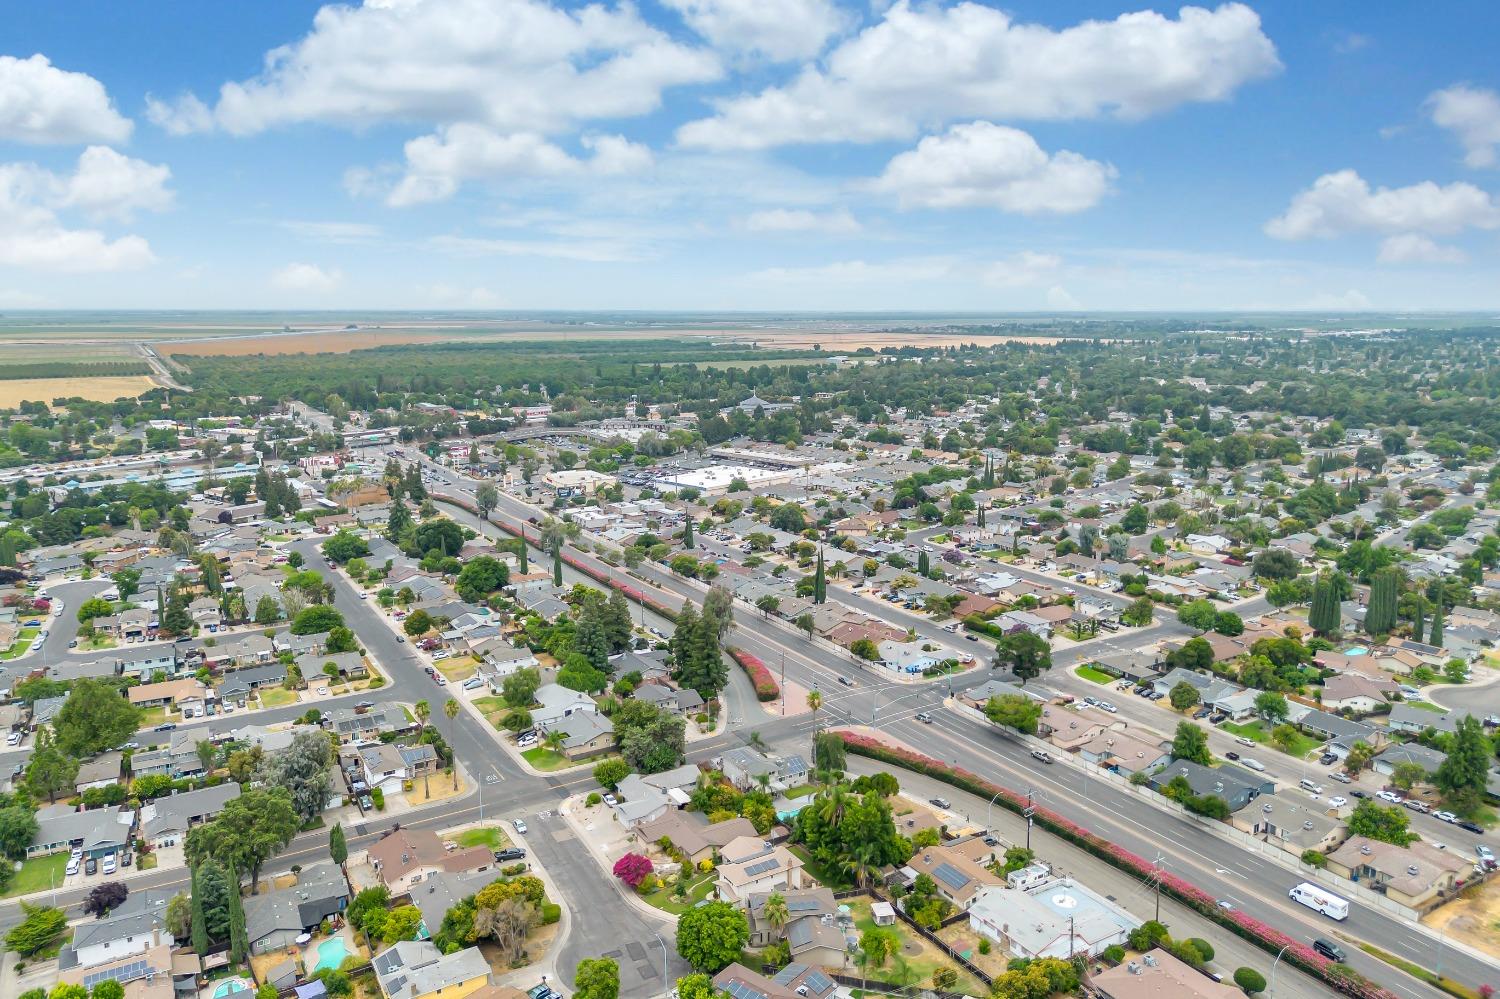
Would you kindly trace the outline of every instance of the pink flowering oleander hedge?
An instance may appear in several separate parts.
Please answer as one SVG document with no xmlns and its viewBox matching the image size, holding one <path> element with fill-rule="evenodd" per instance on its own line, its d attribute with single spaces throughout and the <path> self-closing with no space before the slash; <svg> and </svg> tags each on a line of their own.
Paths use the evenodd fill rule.
<svg viewBox="0 0 1500 999">
<path fill-rule="evenodd" d="M 736 648 L 730 648 L 728 651 L 737 664 L 741 667 L 753 682 L 758 700 L 763 702 L 775 700 L 780 696 L 780 688 L 772 674 L 762 660 L 752 654 Z"/>
<path fill-rule="evenodd" d="M 1181 877 L 1168 873 L 1161 873 L 1162 889 L 1218 924 L 1274 954 L 1286 947 L 1285 958 L 1344 994 L 1359 999 L 1398 999 L 1394 994 L 1327 960 L 1304 944 L 1237 909 L 1227 911 L 1218 907 L 1214 896 Z M 1018 814 L 1026 807 L 1025 796 L 958 767 L 912 751 L 888 745 L 869 736 L 850 732 L 839 732 L 849 752 L 919 772 L 981 797 L 997 796 L 995 800 Z M 1150 862 L 1046 808 L 1033 805 L 1036 823 L 1119 868 L 1141 878 L 1157 877 L 1157 870 Z"/>
<path fill-rule="evenodd" d="M 610 574 L 598 569 L 570 554 L 564 553 L 561 560 L 577 571 L 596 581 L 621 592 L 630 600 L 643 605 L 649 610 L 670 621 L 676 621 L 678 611 L 638 588 L 617 580 Z M 521 529 L 505 521 L 491 522 L 506 533 L 535 545 L 538 537 L 534 534 L 524 536 Z M 442 495 L 441 499 L 477 515 L 477 509 L 471 504 L 456 497 Z"/>
</svg>

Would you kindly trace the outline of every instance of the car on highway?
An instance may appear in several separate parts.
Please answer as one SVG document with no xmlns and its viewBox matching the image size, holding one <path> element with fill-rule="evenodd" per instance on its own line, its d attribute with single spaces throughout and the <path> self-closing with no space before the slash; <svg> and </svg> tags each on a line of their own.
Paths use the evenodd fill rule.
<svg viewBox="0 0 1500 999">
<path fill-rule="evenodd" d="M 520 818 L 517 818 L 513 820 L 512 824 L 516 832 L 523 835 L 527 833 L 527 826 L 524 820 Z"/>
<path fill-rule="evenodd" d="M 1030 754 L 1031 757 L 1041 763 L 1051 764 L 1053 761 L 1052 757 L 1045 750 L 1032 750 Z"/>
<path fill-rule="evenodd" d="M 838 678 L 838 682 L 843 685 L 851 687 L 857 686 L 856 685 L 855 681 L 846 676 L 840 675 Z"/>
<path fill-rule="evenodd" d="M 933 719 L 930 713 L 926 712 L 919 712 L 913 717 L 917 721 L 926 724 L 932 724 Z"/>
<path fill-rule="evenodd" d="M 1254 741 L 1246 737 L 1239 737 L 1235 740 L 1238 745 L 1253 748 L 1256 744 Z"/>
<path fill-rule="evenodd" d="M 928 800 L 930 804 L 940 809 L 947 810 L 951 808 L 951 803 L 945 798 L 939 797 L 935 797 Z"/>
<path fill-rule="evenodd" d="M 1224 757 L 1228 760 L 1232 761 L 1236 761 L 1240 759 L 1240 754 L 1234 751 L 1228 751 L 1224 753 Z"/>
<path fill-rule="evenodd" d="M 397 635 L 396 640 L 398 644 L 403 644 L 407 641 L 404 635 Z"/>
<path fill-rule="evenodd" d="M 1334 781 L 1341 783 L 1348 784 L 1352 783 L 1352 778 L 1342 771 L 1335 771 L 1329 775 L 1329 778 Z"/>
<path fill-rule="evenodd" d="M 1234 905 L 1227 900 L 1219 899 L 1215 901 L 1215 905 L 1219 908 L 1225 911 L 1234 911 Z"/>
<path fill-rule="evenodd" d="M 1316 952 L 1333 961 L 1341 963 L 1346 960 L 1346 955 L 1342 948 L 1327 939 L 1318 938 L 1313 941 L 1312 947 Z"/>
</svg>

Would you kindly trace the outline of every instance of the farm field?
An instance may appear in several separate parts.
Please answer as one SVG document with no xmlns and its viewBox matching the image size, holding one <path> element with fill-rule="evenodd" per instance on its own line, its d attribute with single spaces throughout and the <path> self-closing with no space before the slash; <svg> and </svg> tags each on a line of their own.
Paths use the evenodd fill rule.
<svg viewBox="0 0 1500 999">
<path fill-rule="evenodd" d="M 155 383 L 147 376 L 103 376 L 99 377 L 0 380 L 0 408 L 14 408 L 24 401 L 39 401 L 49 403 L 55 398 L 80 397 L 91 401 L 110 402 L 122 397 L 136 397 L 155 387 Z"/>
</svg>

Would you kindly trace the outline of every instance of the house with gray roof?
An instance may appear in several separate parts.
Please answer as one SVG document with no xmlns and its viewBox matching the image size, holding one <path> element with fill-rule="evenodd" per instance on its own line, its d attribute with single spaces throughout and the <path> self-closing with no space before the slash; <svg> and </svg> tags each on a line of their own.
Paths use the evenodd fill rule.
<svg viewBox="0 0 1500 999">
<path fill-rule="evenodd" d="M 107 853 L 123 850 L 129 840 L 135 814 L 124 809 L 108 808 L 81 811 L 64 804 L 45 806 L 36 813 L 38 829 L 26 851 L 28 856 L 45 855 L 81 847 L 85 856 L 99 857 Z"/>
<path fill-rule="evenodd" d="M 440 871 L 415 884 L 409 892 L 412 904 L 416 905 L 422 913 L 422 923 L 429 936 L 436 935 L 447 912 L 465 898 L 475 894 L 496 880 L 496 872 L 491 871 L 457 872 Z"/>
<path fill-rule="evenodd" d="M 142 806 L 140 814 L 140 835 L 155 848 L 178 845 L 184 842 L 189 829 L 208 821 L 217 816 L 229 802 L 240 796 L 241 786 L 231 780 L 223 784 L 174 793 L 156 799 Z"/>
<path fill-rule="evenodd" d="M 1150 786 L 1159 793 L 1164 791 L 1170 782 L 1178 776 L 1185 777 L 1195 796 L 1215 796 L 1225 800 L 1232 813 L 1241 809 L 1263 794 L 1268 795 L 1274 793 L 1274 782 L 1270 779 L 1235 766 L 1206 767 L 1188 760 L 1174 759 L 1150 778 Z"/>
<path fill-rule="evenodd" d="M 482 984 L 487 981 L 491 969 L 477 947 L 471 947 L 444 956 L 431 941 L 401 941 L 374 958 L 372 965 L 382 992 L 386 999 L 419 999 L 475 982 Z"/>
<path fill-rule="evenodd" d="M 1372 767 L 1377 773 L 1388 776 L 1393 775 L 1397 766 L 1406 763 L 1413 763 L 1421 767 L 1429 775 L 1433 774 L 1447 757 L 1444 753 L 1416 743 L 1407 743 L 1390 746 L 1373 759 Z"/>
<path fill-rule="evenodd" d="M 1438 732 L 1453 734 L 1462 715 L 1452 711 L 1435 712 L 1403 702 L 1393 704 L 1387 720 L 1388 727 L 1391 731 L 1418 734 L 1430 727 Z"/>
<path fill-rule="evenodd" d="M 246 897 L 244 903 L 246 933 L 252 954 L 263 954 L 290 946 L 300 934 L 313 931 L 327 918 L 344 910 L 349 900 L 349 885 L 339 867 L 330 861 L 303 868 L 297 875 L 297 883 L 291 887 Z"/>
<path fill-rule="evenodd" d="M 614 727 L 611 720 L 599 713 L 581 711 L 567 716 L 553 719 L 540 726 L 547 734 L 558 733 L 562 736 L 561 752 L 570 759 L 578 760 L 608 752 L 615 747 Z"/>
</svg>

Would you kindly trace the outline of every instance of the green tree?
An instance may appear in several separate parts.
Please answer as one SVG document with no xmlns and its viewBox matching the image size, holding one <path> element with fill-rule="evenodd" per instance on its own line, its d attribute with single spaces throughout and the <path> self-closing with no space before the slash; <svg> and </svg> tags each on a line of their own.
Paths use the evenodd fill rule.
<svg viewBox="0 0 1500 999">
<path fill-rule="evenodd" d="M 49 802 L 55 802 L 58 794 L 73 791 L 80 763 L 74 756 L 65 754 L 45 734 L 45 729 L 38 733 L 38 744 L 28 762 L 25 775 L 27 790 L 35 797 L 46 797 Z"/>
<path fill-rule="evenodd" d="M 514 708 L 527 708 L 534 702 L 536 693 L 541 683 L 540 673 L 535 668 L 523 668 L 505 677 L 502 681 L 502 696 L 507 705 Z"/>
<path fill-rule="evenodd" d="M 1004 636 L 997 644 L 997 661 L 1002 662 L 1024 683 L 1052 667 L 1051 649 L 1046 640 L 1032 632 L 1023 630 Z"/>
<path fill-rule="evenodd" d="M 610 958 L 584 958 L 577 966 L 574 983 L 574 999 L 618 999 L 619 991 L 619 973 L 617 963 Z"/>
<path fill-rule="evenodd" d="M 300 610 L 290 625 L 290 632 L 295 635 L 309 635 L 330 632 L 335 628 L 347 627 L 341 612 L 329 605 L 313 605 Z"/>
<path fill-rule="evenodd" d="M 1268 691 L 1261 691 L 1254 699 L 1254 709 L 1259 716 L 1273 725 L 1285 721 L 1289 714 L 1289 705 L 1284 696 L 1278 692 Z"/>
<path fill-rule="evenodd" d="M 427 611 L 420 608 L 411 612 L 406 618 L 403 625 L 403 629 L 407 635 L 414 638 L 426 634 L 433 626 L 433 619 Z"/>
<path fill-rule="evenodd" d="M 1485 792 L 1488 775 L 1488 764 L 1493 751 L 1488 738 L 1484 733 L 1479 720 L 1467 713 L 1459 722 L 1450 743 L 1447 755 L 1433 776 L 1433 782 L 1451 808 L 1467 813 L 1473 812 L 1478 806 Z"/>
<path fill-rule="evenodd" d="M 1144 627 L 1149 626 L 1153 623 L 1155 605 L 1148 597 L 1140 597 L 1127 606 L 1120 614 L 1120 619 L 1123 624 L 1132 627 Z"/>
<path fill-rule="evenodd" d="M 369 555 L 369 547 L 363 538 L 347 530 L 340 530 L 329 537 L 320 548 L 329 561 L 338 565 L 343 565 L 354 559 Z"/>
<path fill-rule="evenodd" d="M 1184 680 L 1174 685 L 1169 692 L 1169 701 L 1174 708 L 1180 711 L 1184 711 L 1200 703 L 1201 696 L 1197 688 Z"/>
<path fill-rule="evenodd" d="M 267 594 L 261 596 L 257 602 L 254 614 L 254 623 L 258 625 L 272 625 L 281 618 L 281 608 L 275 597 Z"/>
<path fill-rule="evenodd" d="M 1371 799 L 1363 799 L 1356 805 L 1347 822 L 1350 834 L 1401 846 L 1409 844 L 1415 837 L 1408 832 L 1408 820 L 1406 812 L 1402 808 L 1381 806 Z"/>
<path fill-rule="evenodd" d="M 823 553 L 821 548 L 817 555 L 813 585 L 813 600 L 815 604 L 824 604 L 827 598 L 826 587 L 826 572 Z"/>
<path fill-rule="evenodd" d="M 348 854 L 346 839 L 341 823 L 335 823 L 330 831 L 329 840 L 330 857 L 342 870 L 347 862 Z"/>
<path fill-rule="evenodd" d="M 1299 738 L 1299 733 L 1295 726 L 1288 723 L 1283 723 L 1275 726 L 1270 733 L 1270 737 L 1273 744 L 1284 752 L 1291 753 Z"/>
<path fill-rule="evenodd" d="M 1036 735 L 1042 711 L 1041 703 L 1030 697 L 1018 694 L 1008 694 L 990 698 L 985 707 L 985 714 L 993 724 L 1012 728 L 1027 735 Z"/>
<path fill-rule="evenodd" d="M 397 907 L 389 911 L 382 930 L 382 939 L 387 944 L 394 944 L 398 942 L 415 939 L 420 928 L 422 919 L 421 910 L 414 905 L 409 904 Z"/>
<path fill-rule="evenodd" d="M 0 854 L 9 859 L 17 861 L 25 859 L 27 850 L 38 830 L 38 824 L 34 814 L 29 808 L 19 804 L 11 804 L 0 809 Z"/>
<path fill-rule="evenodd" d="M 62 752 L 78 759 L 86 758 L 119 745 L 128 740 L 139 728 L 143 712 L 124 698 L 117 687 L 101 679 L 85 678 L 74 682 L 68 698 L 53 720 L 57 746 Z"/>
<path fill-rule="evenodd" d="M 1121 528 L 1129 535 L 1136 536 L 1143 534 L 1149 526 L 1149 517 L 1148 512 L 1142 504 L 1137 503 L 1132 506 L 1123 517 L 1120 523 Z"/>
<path fill-rule="evenodd" d="M 613 791 L 617 788 L 619 782 L 631 773 L 629 764 L 622 759 L 613 758 L 602 761 L 594 766 L 592 774 L 597 782 L 608 790 Z"/>
<path fill-rule="evenodd" d="M 270 789 L 250 789 L 230 801 L 216 818 L 189 831 L 186 840 L 186 854 L 190 863 L 197 863 L 204 859 L 212 859 L 225 866 L 248 871 L 253 894 L 257 893 L 260 867 L 289 843 L 302 825 L 287 789 L 278 787 Z"/>
<path fill-rule="evenodd" d="M 1197 599 L 1181 606 L 1177 613 L 1178 622 L 1201 632 L 1205 632 L 1213 630 L 1218 613 L 1212 602 L 1205 599 Z"/>
<path fill-rule="evenodd" d="M 688 909 L 679 919 L 676 940 L 678 954 L 694 968 L 705 973 L 716 973 L 727 965 L 738 959 L 749 937 L 749 926 L 744 912 L 726 902 L 714 901 L 702 906 Z"/>
<path fill-rule="evenodd" d="M 1426 644 L 1439 648 L 1443 648 L 1444 630 L 1443 605 L 1439 602 L 1434 608 L 1428 636 Z M 1421 640 L 1419 635 L 1417 641 Z"/>
<path fill-rule="evenodd" d="M 1240 967 L 1233 973 L 1233 980 L 1236 986 L 1240 988 L 1248 995 L 1253 995 L 1264 991 L 1266 987 L 1266 979 L 1261 973 L 1251 967 Z"/>
<path fill-rule="evenodd" d="M 245 915 L 242 902 L 240 882 L 237 871 L 231 864 L 227 872 L 227 896 L 228 922 L 231 963 L 238 964 L 243 962 L 248 951 L 248 944 Z"/>
<path fill-rule="evenodd" d="M 1309 613 L 1308 624 L 1318 635 L 1332 635 L 1339 630 L 1341 619 L 1340 605 L 1332 581 L 1326 575 L 1320 576 L 1314 587 Z"/>
<path fill-rule="evenodd" d="M 203 863 L 192 865 L 190 878 L 191 884 L 190 898 L 191 902 L 190 932 L 193 950 L 201 956 L 207 953 L 210 943 L 207 928 L 205 905 L 207 897 L 202 882 L 201 875 Z"/>
<path fill-rule="evenodd" d="M 696 973 L 679 978 L 676 982 L 678 999 L 715 999 L 717 993 L 713 985 L 710 976 L 700 973 Z"/>
<path fill-rule="evenodd" d="M 1401 571 L 1397 567 L 1389 566 L 1376 572 L 1371 582 L 1369 599 L 1364 622 L 1365 631 L 1372 635 L 1383 635 L 1389 633 L 1396 623 L 1399 584 L 1401 579 Z"/>
<path fill-rule="evenodd" d="M 488 519 L 489 515 L 498 506 L 499 496 L 497 488 L 492 481 L 484 481 L 477 487 L 474 495 L 476 508 L 481 519 Z"/>
<path fill-rule="evenodd" d="M 23 919 L 9 930 L 5 939 L 7 949 L 14 951 L 24 959 L 48 947 L 66 930 L 68 923 L 67 916 L 61 909 L 22 902 L 20 906 Z"/>
<path fill-rule="evenodd" d="M 79 623 L 87 623 L 98 617 L 108 616 L 114 614 L 114 607 L 110 602 L 94 596 L 82 602 L 79 607 L 76 616 Z"/>
<path fill-rule="evenodd" d="M 1183 720 L 1177 725 L 1172 746 L 1172 755 L 1174 759 L 1186 760 L 1206 766 L 1211 765 L 1212 759 L 1207 740 L 1207 735 L 1201 727 L 1189 721 Z"/>
</svg>

